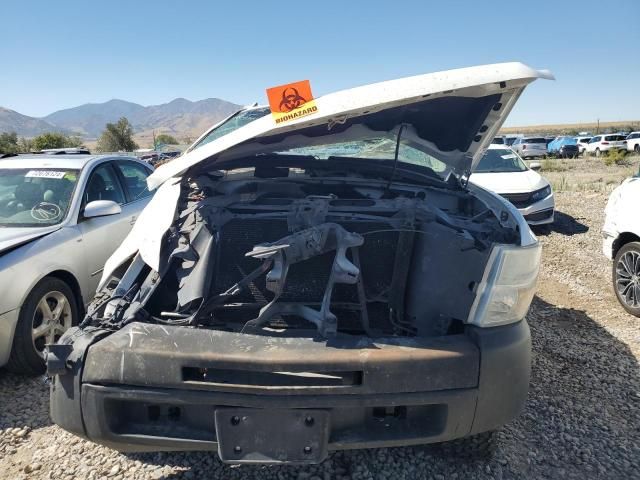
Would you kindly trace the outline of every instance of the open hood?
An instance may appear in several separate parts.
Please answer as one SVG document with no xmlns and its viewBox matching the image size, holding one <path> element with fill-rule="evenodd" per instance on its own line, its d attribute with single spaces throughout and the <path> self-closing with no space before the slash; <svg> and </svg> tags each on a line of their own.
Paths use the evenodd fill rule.
<svg viewBox="0 0 640 480">
<path fill-rule="evenodd" d="M 440 72 L 368 85 L 338 92 L 315 99 L 316 112 L 286 123 L 277 123 L 271 115 L 262 116 L 206 144 L 198 146 L 198 142 L 184 155 L 160 167 L 148 179 L 149 189 L 160 188 L 140 215 L 129 235 L 106 263 L 99 288 L 103 286 L 117 267 L 138 251 L 143 262 L 159 272 L 162 240 L 164 234 L 173 222 L 180 193 L 180 178 L 189 174 L 190 168 L 223 168 L 225 164 L 248 157 L 257 162 L 266 160 L 265 153 L 285 151 L 294 148 L 370 138 L 373 131 L 377 137 L 384 136 L 395 138 L 403 125 L 401 139 L 445 163 L 450 172 L 458 176 L 469 175 L 474 165 L 478 162 L 525 87 L 537 78 L 554 78 L 550 73 L 535 70 L 520 63 L 505 63 Z M 224 120 L 209 132 L 224 125 Z"/>
<path fill-rule="evenodd" d="M 525 87 L 537 78 L 554 79 L 549 72 L 535 70 L 521 63 L 514 62 L 466 68 L 410 77 L 367 85 L 330 94 L 315 99 L 316 112 L 285 123 L 276 123 L 271 114 L 257 119 L 160 167 L 148 180 L 149 188 L 154 189 L 172 177 L 183 175 L 191 167 L 205 162 L 213 168 L 236 159 L 312 145 L 358 140 L 375 136 L 395 136 L 402 124 L 407 128 L 401 139 L 407 139 L 415 147 L 444 162 L 456 176 L 468 175 L 501 126 Z"/>
</svg>

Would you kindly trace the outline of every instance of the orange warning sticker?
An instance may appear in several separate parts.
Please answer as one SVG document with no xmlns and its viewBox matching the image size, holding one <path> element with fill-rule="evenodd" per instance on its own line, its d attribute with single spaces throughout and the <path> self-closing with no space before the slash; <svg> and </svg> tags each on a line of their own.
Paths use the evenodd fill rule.
<svg viewBox="0 0 640 480">
<path fill-rule="evenodd" d="M 317 112 L 317 108 L 311 91 L 310 82 L 305 80 L 267 89 L 267 94 L 272 115 L 277 124 L 293 120 Z"/>
</svg>

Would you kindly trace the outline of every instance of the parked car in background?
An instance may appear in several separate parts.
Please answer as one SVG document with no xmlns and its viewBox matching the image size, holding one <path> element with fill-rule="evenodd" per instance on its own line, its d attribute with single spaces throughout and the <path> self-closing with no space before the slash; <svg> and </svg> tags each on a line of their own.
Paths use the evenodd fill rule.
<svg viewBox="0 0 640 480">
<path fill-rule="evenodd" d="M 106 260 L 127 235 L 140 212 L 148 202 L 150 193 L 146 186 L 146 178 L 152 171 L 148 165 L 133 158 L 123 157 L 75 155 L 24 155 L 0 160 L 0 293 L 0 366 L 5 365 L 13 371 L 31 374 L 44 372 L 44 347 L 56 341 L 68 328 L 78 323 L 88 302 L 92 299 Z"/>
<path fill-rule="evenodd" d="M 626 138 L 626 146 L 628 151 L 633 152 L 640 155 L 640 131 L 637 132 L 631 132 Z"/>
<path fill-rule="evenodd" d="M 547 155 L 547 143 L 545 137 L 523 137 L 515 140 L 515 141 L 512 145 L 513 150 L 523 159 L 543 157 Z"/>
<path fill-rule="evenodd" d="M 626 180 L 611 193 L 605 211 L 605 219 L 603 227 L 603 252 L 612 262 L 612 279 L 613 289 L 618 300 L 628 313 L 640 317 L 640 216 L 639 212 L 640 200 L 640 177 L 634 177 Z"/>
<path fill-rule="evenodd" d="M 458 439 L 465 454 L 488 448 L 494 431 L 517 415 L 526 400 L 530 371 L 530 334 L 525 316 L 535 291 L 541 248 L 519 211 L 504 198 L 466 181 L 493 138 L 486 134 L 499 128 L 528 83 L 551 75 L 514 62 L 427 74 L 362 86 L 316 98 L 312 112 L 283 123 L 269 112 L 241 125 L 244 110 L 207 133 L 184 155 L 158 168 L 147 183 L 158 190 L 128 237 L 105 265 L 102 286 L 82 325 L 67 332 L 46 358 L 51 379 L 51 419 L 68 431 L 121 450 L 215 450 L 226 463 L 320 463 L 331 450 L 432 443 Z M 111 270 L 128 266 L 118 285 L 108 285 Z"/>
<path fill-rule="evenodd" d="M 551 224 L 554 220 L 554 196 L 549 182 L 538 173 L 526 165 L 518 155 L 510 148 L 498 145 L 490 145 L 488 149 L 470 176 L 469 181 L 474 184 L 494 192 L 509 200 L 520 212 L 530 225 Z M 531 163 L 534 168 L 540 168 L 539 164 Z"/>
<path fill-rule="evenodd" d="M 545 141 L 547 145 L 547 146 L 553 141 L 559 137 L 551 136 L 547 136 L 545 137 Z"/>
<path fill-rule="evenodd" d="M 510 146 L 515 142 L 518 137 L 507 137 L 509 136 L 505 137 L 505 145 Z"/>
<path fill-rule="evenodd" d="M 578 146 L 575 138 L 567 136 L 559 136 L 547 145 L 548 154 L 556 156 L 562 158 L 574 158 L 578 156 L 579 152 Z"/>
<path fill-rule="evenodd" d="M 594 136 L 591 138 L 585 150 L 587 154 L 594 155 L 598 157 L 612 150 L 626 150 L 627 146 L 625 136 L 618 134 L 603 134 Z"/>
<path fill-rule="evenodd" d="M 34 153 L 38 153 L 50 155 L 87 155 L 92 153 L 89 150 L 83 147 L 72 147 L 70 148 L 60 148 L 44 149 L 40 151 Z"/>
<path fill-rule="evenodd" d="M 578 154 L 580 155 L 585 153 L 585 150 L 588 144 L 592 137 L 590 136 L 576 136 L 578 137 L 573 137 L 575 138 L 578 149 Z"/>
<path fill-rule="evenodd" d="M 490 144 L 503 145 L 505 144 L 505 138 L 500 136 L 496 136 L 498 137 L 494 137 Z"/>
</svg>

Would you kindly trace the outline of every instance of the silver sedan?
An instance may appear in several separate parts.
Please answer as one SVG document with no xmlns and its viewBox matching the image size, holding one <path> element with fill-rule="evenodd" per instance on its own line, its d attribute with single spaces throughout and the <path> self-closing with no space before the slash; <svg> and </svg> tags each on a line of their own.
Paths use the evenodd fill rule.
<svg viewBox="0 0 640 480">
<path fill-rule="evenodd" d="M 77 323 L 94 295 L 105 261 L 124 239 L 150 198 L 150 193 L 146 187 L 146 178 L 153 171 L 149 165 L 132 157 L 77 155 L 61 156 L 34 155 L 0 159 L 0 365 L 17 372 L 35 374 L 45 371 L 43 358 L 45 346 L 56 341 L 66 329 Z"/>
</svg>

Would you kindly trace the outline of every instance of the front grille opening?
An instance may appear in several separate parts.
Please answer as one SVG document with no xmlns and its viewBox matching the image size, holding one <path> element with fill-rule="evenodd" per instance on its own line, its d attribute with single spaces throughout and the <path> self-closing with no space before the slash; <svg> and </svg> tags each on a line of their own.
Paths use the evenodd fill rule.
<svg viewBox="0 0 640 480">
<path fill-rule="evenodd" d="M 372 417 L 379 419 L 385 419 L 389 417 L 396 418 L 400 418 L 404 419 L 407 415 L 407 406 L 394 406 L 392 407 L 374 407 L 372 411 Z"/>
<path fill-rule="evenodd" d="M 234 386 L 283 387 L 341 387 L 362 385 L 364 372 L 360 371 L 295 372 L 277 371 L 253 371 L 230 369 L 187 367 L 183 367 L 183 381 Z"/>
<path fill-rule="evenodd" d="M 180 407 L 174 406 L 170 406 L 168 409 L 168 416 L 167 414 L 168 419 L 175 422 L 180 420 L 181 415 L 181 411 Z"/>
<path fill-rule="evenodd" d="M 214 441 L 215 437 L 215 429 L 212 406 L 200 404 L 178 405 L 167 403 L 156 403 L 126 399 L 108 399 L 104 402 L 108 428 L 114 435 L 133 435 L 154 437 Z"/>
<path fill-rule="evenodd" d="M 157 421 L 160 417 L 160 412 L 161 414 L 160 407 L 157 405 L 149 405 L 147 409 L 147 416 L 150 421 Z"/>
</svg>

